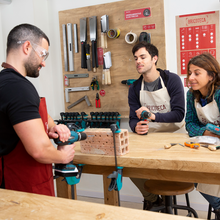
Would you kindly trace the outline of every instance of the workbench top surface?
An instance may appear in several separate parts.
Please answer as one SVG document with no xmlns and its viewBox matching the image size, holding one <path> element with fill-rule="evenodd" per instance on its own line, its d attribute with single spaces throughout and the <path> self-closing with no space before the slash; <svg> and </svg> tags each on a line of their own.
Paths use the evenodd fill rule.
<svg viewBox="0 0 220 220">
<path fill-rule="evenodd" d="M 184 133 L 150 133 L 147 135 L 140 135 L 130 132 L 129 133 L 129 152 L 125 155 L 117 157 L 118 166 L 130 168 L 142 168 L 162 170 L 186 171 L 199 172 L 216 173 L 220 173 L 220 150 L 214 151 L 210 151 L 209 149 L 201 147 L 198 149 L 192 149 L 188 147 L 183 147 L 179 145 L 173 146 L 169 149 L 165 149 L 164 146 L 166 144 L 175 143 L 179 143 L 184 145 L 184 142 L 190 141 L 188 134 Z M 115 162 L 114 156 L 103 155 L 93 154 L 85 154 L 80 152 L 80 142 L 75 142 L 75 151 L 74 163 L 76 164 L 83 163 L 81 164 L 91 165 L 114 166 Z"/>
<path fill-rule="evenodd" d="M 187 217 L 178 216 L 139 210 L 100 204 L 80 201 L 46 196 L 3 189 L 0 189 L 0 195 L 1 193 L 0 202 L 0 219 L 9 219 L 24 220 L 28 219 L 34 220 L 38 219 L 51 220 L 71 219 L 78 220 L 88 220 L 95 219 L 93 220 L 104 219 L 112 220 L 121 219 L 119 220 L 128 219 L 148 219 L 161 220 L 159 219 L 168 220 L 186 220 Z"/>
</svg>

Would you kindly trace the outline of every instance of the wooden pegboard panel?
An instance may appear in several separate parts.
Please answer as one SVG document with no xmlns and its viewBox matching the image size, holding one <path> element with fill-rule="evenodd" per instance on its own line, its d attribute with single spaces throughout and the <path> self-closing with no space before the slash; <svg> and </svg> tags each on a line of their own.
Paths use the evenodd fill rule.
<svg viewBox="0 0 220 220">
<path fill-rule="evenodd" d="M 65 108 L 66 112 L 80 112 L 84 111 L 88 114 L 91 112 L 119 112 L 123 118 L 127 118 L 129 116 L 128 93 L 129 86 L 121 84 L 121 80 L 132 79 L 137 79 L 139 75 L 136 70 L 133 56 L 131 51 L 133 46 L 125 42 L 125 35 L 131 31 L 139 36 L 143 30 L 143 26 L 151 24 L 155 25 L 155 29 L 145 30 L 145 31 L 151 34 L 151 43 L 158 47 L 159 51 L 159 60 L 157 66 L 163 69 L 166 69 L 165 48 L 164 12 L 164 7 L 163 0 L 147 0 L 149 1 L 141 0 L 127 0 L 125 1 L 117 2 L 67 10 L 59 12 L 59 17 L 60 35 L 63 70 L 63 76 L 66 74 L 72 74 L 89 73 L 89 78 L 74 78 L 69 80 L 69 87 L 79 87 L 90 86 L 93 76 L 97 76 L 99 82 L 100 88 L 99 92 L 102 88 L 107 93 L 103 97 L 99 95 L 101 103 L 101 108 L 96 108 L 95 103 L 96 90 L 92 90 L 81 92 L 69 92 L 70 103 L 65 103 Z M 102 66 L 97 67 L 97 72 L 95 73 L 86 69 L 81 69 L 81 57 L 80 34 L 80 18 L 87 17 L 87 41 L 91 46 L 89 31 L 89 24 L 88 17 L 93 16 L 97 16 L 97 32 L 98 36 L 97 47 L 101 46 L 100 38 L 101 30 L 100 18 L 105 14 L 109 15 L 109 28 L 112 29 L 119 28 L 121 33 L 119 38 L 115 39 L 107 38 L 108 48 L 104 49 L 104 53 L 111 50 L 112 65 L 114 65 L 110 68 L 112 85 L 101 85 Z M 66 24 L 68 23 L 77 24 L 79 53 L 74 53 L 74 62 L 75 72 L 65 72 L 63 52 L 63 45 L 62 24 Z M 125 20 L 124 12 L 129 10 L 142 9 L 145 8 L 150 8 L 151 12 L 151 16 L 137 19 Z M 92 105 L 90 107 L 83 101 L 71 109 L 67 109 L 67 106 L 81 98 L 86 95 L 87 95 Z M 64 92 L 64 100 L 65 98 L 65 90 Z"/>
</svg>

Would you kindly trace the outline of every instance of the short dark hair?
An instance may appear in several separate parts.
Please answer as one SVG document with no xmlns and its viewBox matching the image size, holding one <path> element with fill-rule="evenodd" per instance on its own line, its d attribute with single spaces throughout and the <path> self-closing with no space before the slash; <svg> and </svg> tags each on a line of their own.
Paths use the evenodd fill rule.
<svg viewBox="0 0 220 220">
<path fill-rule="evenodd" d="M 157 47 L 150 43 L 144 42 L 146 41 L 142 41 L 140 42 L 135 45 L 134 46 L 132 49 L 133 56 L 139 49 L 144 48 L 147 50 L 151 57 L 152 59 L 155 56 L 159 57 L 159 53 Z M 157 63 L 156 61 L 155 66 Z"/>
<path fill-rule="evenodd" d="M 45 33 L 37 27 L 33 25 L 29 24 L 21 24 L 17 26 L 16 26 L 12 29 L 8 35 L 7 42 L 7 48 L 6 53 L 8 54 L 10 50 L 18 48 L 20 45 L 16 42 L 24 40 L 28 40 L 36 44 L 39 44 L 43 38 L 47 40 L 49 46 L 50 44 L 50 43 L 49 39 Z"/>
</svg>

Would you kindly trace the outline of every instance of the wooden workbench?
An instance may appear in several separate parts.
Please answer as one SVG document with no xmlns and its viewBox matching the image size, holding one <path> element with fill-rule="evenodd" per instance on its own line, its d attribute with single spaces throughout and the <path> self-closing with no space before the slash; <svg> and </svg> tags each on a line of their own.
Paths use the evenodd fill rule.
<svg viewBox="0 0 220 220">
<path fill-rule="evenodd" d="M 0 219 L 33 220 L 43 219 L 44 220 L 60 220 L 64 219 L 67 220 L 71 219 L 78 220 L 99 220 L 103 219 L 114 220 L 136 219 L 143 220 L 149 219 L 160 220 L 186 220 L 188 217 L 176 216 L 172 216 L 165 214 L 152 212 L 126 208 L 110 206 L 108 206 L 101 204 L 78 201 L 74 200 L 70 200 L 59 198 L 34 194 L 8 190 L 0 189 Z"/>
<path fill-rule="evenodd" d="M 200 147 L 200 149 L 193 149 L 176 145 L 169 149 L 164 149 L 164 144 L 175 143 L 179 143 L 184 144 L 185 141 L 189 141 L 189 138 L 187 134 L 179 133 L 151 133 L 147 135 L 138 135 L 134 133 L 129 133 L 129 153 L 123 156 L 117 157 L 118 166 L 124 167 L 123 172 L 123 177 L 149 178 L 153 179 L 168 180 L 187 182 L 197 182 L 215 184 L 220 184 L 220 151 L 211 151 L 206 148 Z M 83 173 L 96 174 L 103 174 L 104 189 L 105 203 L 117 205 L 117 195 L 116 191 L 108 192 L 109 181 L 111 181 L 106 177 L 115 170 L 115 164 L 114 157 L 110 156 L 90 154 L 84 154 L 80 152 L 80 146 L 79 142 L 76 142 L 74 162 L 76 164 L 86 164 L 83 169 Z M 58 180 L 57 182 L 58 196 L 64 197 L 68 197 L 68 191 L 70 190 L 62 180 L 62 182 Z"/>
</svg>

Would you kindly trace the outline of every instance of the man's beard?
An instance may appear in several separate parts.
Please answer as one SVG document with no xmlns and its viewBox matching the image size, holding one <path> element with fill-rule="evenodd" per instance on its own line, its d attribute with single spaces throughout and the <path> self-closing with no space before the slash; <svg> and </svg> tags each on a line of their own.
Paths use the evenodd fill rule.
<svg viewBox="0 0 220 220">
<path fill-rule="evenodd" d="M 24 64 L 24 66 L 26 70 L 27 76 L 31 77 L 36 78 L 39 76 L 39 67 L 43 67 L 39 64 L 37 64 L 38 62 L 35 56 L 36 56 L 35 52 L 32 52 L 32 53 L 29 58 Z"/>
</svg>

